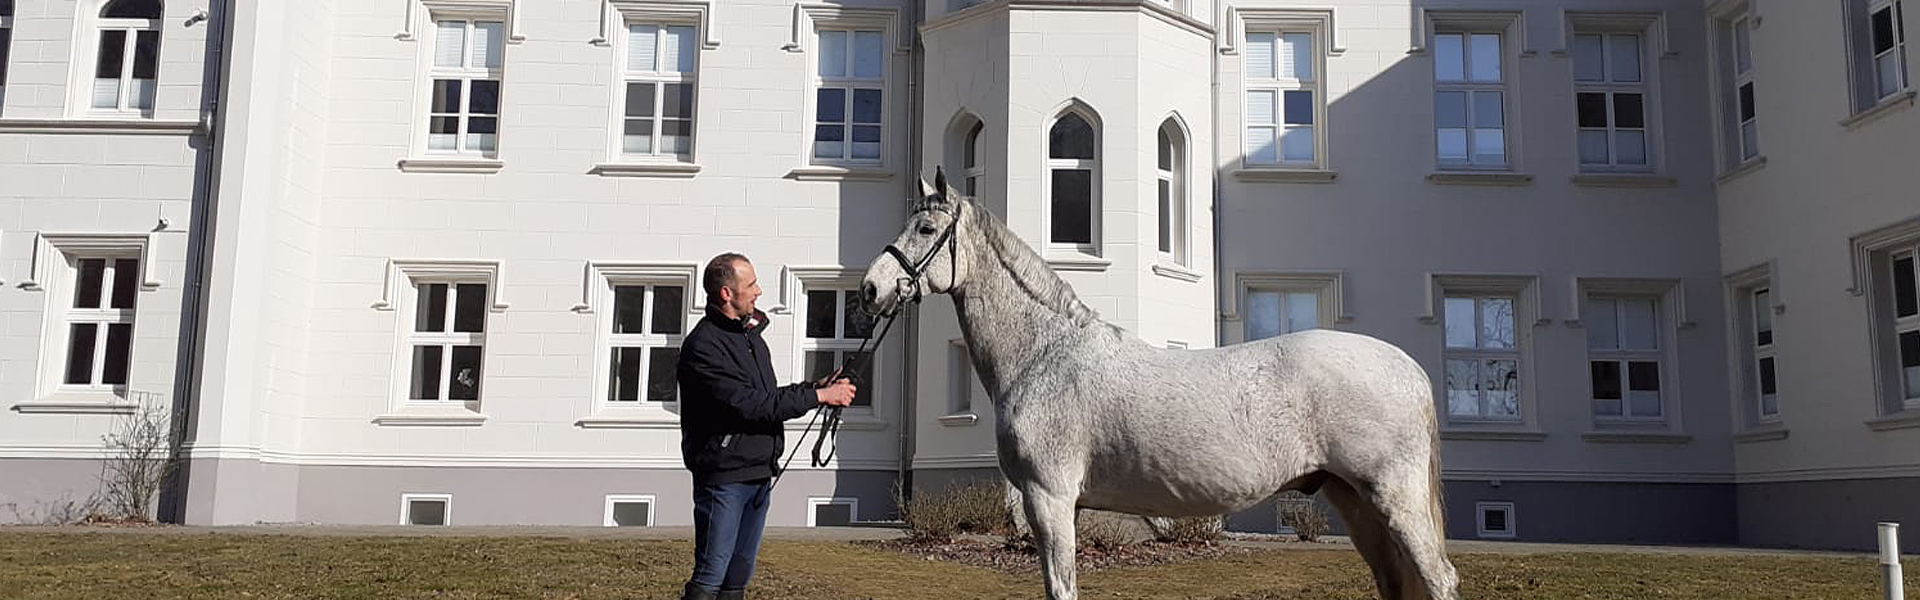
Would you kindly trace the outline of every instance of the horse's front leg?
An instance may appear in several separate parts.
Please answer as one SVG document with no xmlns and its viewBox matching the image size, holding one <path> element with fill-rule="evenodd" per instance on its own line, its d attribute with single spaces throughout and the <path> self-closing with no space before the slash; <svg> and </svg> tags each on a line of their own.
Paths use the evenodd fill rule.
<svg viewBox="0 0 1920 600">
<path fill-rule="evenodd" d="M 1077 498 L 1029 484 L 1021 490 L 1028 523 L 1031 527 L 1047 587 L 1047 600 L 1074 600 L 1077 596 L 1077 585 L 1075 565 L 1076 542 L 1075 519 Z"/>
</svg>

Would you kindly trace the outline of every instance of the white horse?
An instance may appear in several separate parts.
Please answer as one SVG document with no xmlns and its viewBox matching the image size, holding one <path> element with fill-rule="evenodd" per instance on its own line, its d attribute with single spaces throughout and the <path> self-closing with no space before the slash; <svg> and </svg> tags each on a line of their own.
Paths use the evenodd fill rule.
<svg viewBox="0 0 1920 600">
<path fill-rule="evenodd" d="M 1019 493 L 1040 553 L 1049 600 L 1076 598 L 1074 518 L 1078 507 L 1157 517 L 1208 516 L 1240 511 L 1287 490 L 1324 491 L 1339 511 L 1385 600 L 1457 600 L 1457 573 L 1446 555 L 1435 408 L 1428 374 L 1403 351 L 1376 338 L 1319 329 L 1215 349 L 1181 350 L 1156 348 L 1099 318 L 1035 252 L 981 205 L 949 191 L 942 172 L 931 186 L 920 180 L 921 195 L 898 238 L 868 269 L 861 289 L 869 311 L 886 312 L 919 298 L 922 290 L 952 295 L 974 367 L 995 404 L 998 463 Z"/>
</svg>

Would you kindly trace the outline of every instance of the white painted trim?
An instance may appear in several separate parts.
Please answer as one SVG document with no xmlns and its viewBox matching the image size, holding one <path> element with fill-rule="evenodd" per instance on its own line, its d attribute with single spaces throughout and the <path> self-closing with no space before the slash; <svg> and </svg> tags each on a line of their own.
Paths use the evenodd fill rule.
<svg viewBox="0 0 1920 600">
<path fill-rule="evenodd" d="M 1475 517 L 1477 536 L 1481 538 L 1500 539 L 1514 539 L 1517 535 L 1516 510 L 1514 502 L 1475 502 Z M 1503 512 L 1506 516 L 1506 527 L 1504 531 L 1492 531 L 1487 528 L 1486 517 L 1489 512 Z"/>
<path fill-rule="evenodd" d="M 1096 256 L 1062 250 L 1048 252 L 1045 259 L 1050 267 L 1057 271 L 1090 272 L 1105 272 L 1112 266 L 1112 260 Z"/>
<path fill-rule="evenodd" d="M 1631 188 L 1631 189 L 1676 187 L 1679 183 L 1676 177 L 1651 174 L 1612 173 L 1583 173 L 1570 176 L 1568 181 L 1575 186 L 1601 188 Z"/>
<path fill-rule="evenodd" d="M 895 174 L 891 168 L 880 166 L 873 166 L 826 164 L 810 164 L 794 168 L 784 176 L 797 181 L 827 181 L 878 182 L 890 180 Z M 812 138 L 810 133 L 806 137 L 809 144 L 808 160 L 812 160 L 810 147 Z M 883 117 L 883 136 L 886 126 L 885 117 Z"/>
<path fill-rule="evenodd" d="M 1544 440 L 1549 436 L 1546 432 L 1524 427 L 1493 428 L 1483 425 L 1475 427 L 1463 427 L 1456 424 L 1440 428 L 1439 434 L 1442 440 L 1539 442 Z"/>
<path fill-rule="evenodd" d="M 504 169 L 504 162 L 498 159 L 474 157 L 472 158 L 403 158 L 396 162 L 397 168 L 403 172 L 412 173 L 481 174 L 494 174 Z"/>
<path fill-rule="evenodd" d="M 570 308 L 574 313 L 593 314 L 597 303 L 611 300 L 603 297 L 614 282 L 667 282 L 684 286 L 686 303 L 689 309 L 687 316 L 696 320 L 705 313 L 695 294 L 701 291 L 698 281 L 701 265 L 697 263 L 670 261 L 663 262 L 641 261 L 590 260 L 585 263 L 581 301 Z"/>
<path fill-rule="evenodd" d="M 192 459 L 257 460 L 266 464 L 281 464 L 305 466 L 328 466 L 530 468 L 664 469 L 685 472 L 685 466 L 677 453 L 672 451 L 652 456 L 637 456 L 632 454 L 548 453 L 543 454 L 529 453 L 347 453 L 297 452 L 241 446 L 189 446 L 185 450 Z M 817 469 L 795 462 L 789 471 L 816 471 L 897 470 L 897 459 L 836 458 L 836 467 Z M 5 457 L 6 446 L 0 444 L 0 457 Z M 789 436 L 790 443 L 800 442 L 796 437 Z M 797 446 L 788 452 L 806 450 Z"/>
<path fill-rule="evenodd" d="M 1254 183 L 1288 183 L 1329 184 L 1337 181 L 1339 173 L 1333 170 L 1309 168 L 1297 168 L 1249 167 L 1235 170 L 1231 174 L 1238 180 Z"/>
<path fill-rule="evenodd" d="M 1176 264 L 1168 263 L 1156 263 L 1151 266 L 1152 272 L 1159 276 L 1183 282 L 1193 283 L 1201 281 L 1205 276 L 1204 274 Z"/>
<path fill-rule="evenodd" d="M 415 41 L 423 23 L 431 21 L 437 14 L 443 16 L 456 15 L 472 17 L 497 18 L 503 19 L 507 43 L 519 43 L 526 39 L 519 25 L 521 11 L 516 0 L 405 0 L 407 4 L 403 27 L 393 38 L 403 41 Z"/>
<path fill-rule="evenodd" d="M 951 414 L 937 417 L 937 421 L 942 425 L 948 427 L 970 427 L 976 425 L 979 420 L 978 415 L 970 412 Z"/>
<path fill-rule="evenodd" d="M 859 499 L 855 497 L 823 497 L 813 496 L 807 498 L 807 528 L 816 527 L 817 508 L 821 506 L 834 505 L 845 505 L 850 507 L 850 524 L 859 521 Z"/>
<path fill-rule="evenodd" d="M 693 178 L 703 169 L 699 164 L 676 161 L 672 162 L 611 162 L 595 164 L 588 173 L 607 177 L 646 177 L 669 178 Z"/>
<path fill-rule="evenodd" d="M 164 284 L 153 277 L 153 255 L 154 233 L 56 233 L 38 232 L 35 237 L 28 278 L 19 282 L 18 287 L 30 291 L 45 291 L 45 284 L 55 275 L 52 271 L 56 262 L 64 264 L 66 258 L 77 255 L 110 254 L 132 251 L 140 262 L 140 291 L 154 291 Z"/>
<path fill-rule="evenodd" d="M 1512 293 L 1518 296 L 1516 306 L 1525 308 L 1530 314 L 1533 326 L 1544 326 L 1552 323 L 1552 319 L 1545 317 L 1542 308 L 1537 275 L 1522 274 L 1474 273 L 1450 273 L 1426 272 L 1425 296 L 1421 313 L 1416 317 L 1421 323 L 1436 324 L 1440 322 L 1440 304 L 1444 298 L 1446 289 L 1467 293 L 1492 292 L 1499 293 Z M 1516 314 L 1516 329 L 1522 320 Z"/>
<path fill-rule="evenodd" d="M 999 468 L 999 463 L 997 454 L 990 452 L 981 454 L 934 456 L 915 456 L 911 467 L 915 469 Z"/>
<path fill-rule="evenodd" d="M 1603 431 L 1585 431 L 1581 436 L 1584 441 L 1593 443 L 1640 444 L 1691 444 L 1695 437 L 1689 434 L 1665 431 Z"/>
<path fill-rule="evenodd" d="M 811 50 L 815 30 L 819 23 L 825 22 L 837 27 L 877 27 L 882 29 L 887 37 L 895 41 L 893 52 L 896 56 L 911 53 L 912 39 L 907 27 L 901 26 L 900 10 L 892 7 L 853 7 L 831 4 L 802 2 L 794 4 L 789 39 L 781 46 L 782 50 L 799 53 Z"/>
<path fill-rule="evenodd" d="M 1244 320 L 1240 307 L 1245 306 L 1245 296 L 1250 289 L 1276 289 L 1284 291 L 1300 291 L 1317 293 L 1321 296 L 1319 310 L 1322 327 L 1351 322 L 1355 319 L 1346 288 L 1346 274 L 1344 270 L 1298 270 L 1294 271 L 1244 271 L 1234 273 L 1234 289 L 1222 299 L 1221 320 L 1229 322 L 1239 322 Z"/>
<path fill-rule="evenodd" d="M 400 505 L 400 517 L 399 524 L 403 526 L 428 526 L 412 524 L 411 509 L 415 501 L 439 501 L 443 503 L 442 526 L 449 526 L 453 524 L 452 514 L 453 504 L 453 495 L 444 493 L 403 493 Z"/>
<path fill-rule="evenodd" d="M 1908 108 L 1915 105 L 1917 92 L 1911 89 L 1904 92 L 1899 92 L 1879 101 L 1871 107 L 1838 121 L 1838 124 L 1851 131 L 1877 120 L 1900 109 Z"/>
<path fill-rule="evenodd" d="M 1249 28 L 1267 29 L 1274 28 L 1311 28 L 1325 36 L 1324 53 L 1326 57 L 1338 57 L 1344 54 L 1347 48 L 1339 44 L 1336 23 L 1337 9 L 1332 7 L 1296 8 L 1270 8 L 1232 5 L 1222 2 L 1225 8 L 1227 30 L 1218 49 L 1222 55 L 1237 55 Z M 1320 60 L 1316 62 L 1317 73 L 1324 73 L 1325 60 Z"/>
<path fill-rule="evenodd" d="M 617 503 L 628 503 L 643 502 L 647 503 L 647 512 L 646 523 L 639 527 L 653 527 L 656 522 L 657 501 L 654 494 L 637 494 L 633 495 L 609 494 L 605 496 L 603 527 L 619 527 L 614 518 L 614 508 Z"/>
<path fill-rule="evenodd" d="M 0 119 L 0 133 L 13 134 L 79 134 L 102 135 L 166 135 L 183 136 L 202 135 L 209 132 L 200 121 L 162 120 L 141 120 L 75 117 L 71 118 L 41 119 L 13 118 Z"/>
<path fill-rule="evenodd" d="M 1871 288 L 1872 254 L 1900 245 L 1911 243 L 1920 238 L 1920 216 L 1915 216 L 1851 236 L 1849 240 L 1851 252 L 1851 286 L 1846 291 L 1853 296 L 1863 296 Z"/>
<path fill-rule="evenodd" d="M 719 48 L 720 41 L 713 16 L 715 9 L 713 3 L 708 0 L 602 0 L 599 36 L 588 41 L 595 46 L 610 47 L 615 31 L 622 29 L 625 23 L 646 20 L 664 20 L 694 24 L 700 32 L 702 49 L 710 50 Z"/>
<path fill-rule="evenodd" d="M 1511 186 L 1527 186 L 1532 184 L 1534 176 L 1530 174 L 1501 171 L 1436 171 L 1426 176 L 1427 180 L 1435 184 L 1446 185 Z M 1513 163 L 1514 153 L 1507 153 L 1509 166 Z M 1514 147 L 1509 143 L 1508 148 Z"/>
<path fill-rule="evenodd" d="M 47 400 L 15 403 L 11 408 L 15 412 L 23 414 L 113 415 L 130 415 L 137 412 L 139 404 L 122 400 L 116 395 L 108 395 L 97 401 L 77 400 L 59 400 L 57 395 Z"/>
<path fill-rule="evenodd" d="M 488 286 L 490 312 L 504 312 L 510 305 L 503 299 L 500 290 L 504 285 L 504 267 L 501 261 L 488 259 L 411 259 L 389 258 L 386 265 L 381 298 L 370 305 L 374 310 L 393 311 L 398 298 L 410 287 L 409 282 L 414 279 L 429 278 L 463 279 L 484 281 Z"/>
<path fill-rule="evenodd" d="M 1665 11 L 1592 11 L 1568 10 L 1561 8 L 1555 23 L 1558 28 L 1556 37 L 1559 47 L 1549 51 L 1555 57 L 1568 57 L 1572 39 L 1577 31 L 1640 33 L 1645 34 L 1652 44 L 1649 49 L 1654 58 L 1670 58 L 1679 56 L 1680 52 L 1675 49 L 1667 22 Z"/>
</svg>

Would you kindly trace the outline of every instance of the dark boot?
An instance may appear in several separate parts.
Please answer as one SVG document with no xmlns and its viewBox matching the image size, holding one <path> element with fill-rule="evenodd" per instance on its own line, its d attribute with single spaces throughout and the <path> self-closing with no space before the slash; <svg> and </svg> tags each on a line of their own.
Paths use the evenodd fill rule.
<svg viewBox="0 0 1920 600">
<path fill-rule="evenodd" d="M 718 592 L 717 600 L 745 600 L 745 589 L 737 590 L 722 590 Z"/>
<path fill-rule="evenodd" d="M 705 590 L 689 582 L 685 587 L 681 600 L 716 600 L 717 596 L 715 592 L 711 591 Z"/>
</svg>

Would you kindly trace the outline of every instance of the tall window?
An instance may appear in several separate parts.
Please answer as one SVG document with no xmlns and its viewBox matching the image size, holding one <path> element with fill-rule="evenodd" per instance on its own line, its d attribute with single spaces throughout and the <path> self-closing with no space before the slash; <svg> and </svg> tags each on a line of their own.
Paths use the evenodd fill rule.
<svg viewBox="0 0 1920 600">
<path fill-rule="evenodd" d="M 822 161 L 878 162 L 882 156 L 886 45 L 882 31 L 822 29 L 818 33 L 818 47 L 813 154 L 814 159 Z"/>
<path fill-rule="evenodd" d="M 0 0 L 0 109 L 4 109 L 4 103 L 9 57 L 12 23 L 14 14 L 14 0 Z"/>
<path fill-rule="evenodd" d="M 1882 100 L 1907 90 L 1909 86 L 1902 0 L 1846 0 L 1851 51 L 1854 68 L 1854 96 L 1856 112 L 1870 108 Z"/>
<path fill-rule="evenodd" d="M 973 369 L 968 348 L 963 340 L 953 340 L 948 346 L 949 364 L 949 398 L 947 414 L 961 414 L 973 412 L 974 389 L 980 385 Z"/>
<path fill-rule="evenodd" d="M 1892 252 L 1886 280 L 1889 284 L 1893 310 L 1892 329 L 1896 344 L 1899 385 L 1906 409 L 1920 409 L 1920 270 L 1920 248 L 1909 246 Z"/>
<path fill-rule="evenodd" d="M 621 154 L 631 157 L 661 157 L 690 160 L 693 145 L 697 47 L 694 27 L 656 24 L 631 24 L 628 29 L 625 58 L 623 96 L 624 115 Z"/>
<path fill-rule="evenodd" d="M 1451 421 L 1517 421 L 1521 419 L 1520 402 L 1520 357 L 1515 328 L 1516 298 L 1511 296 L 1449 295 L 1444 298 L 1445 356 L 1448 411 Z"/>
<path fill-rule="evenodd" d="M 1721 55 L 1720 65 L 1728 72 L 1722 75 L 1722 107 L 1727 154 L 1732 164 L 1739 164 L 1758 156 L 1755 79 L 1755 67 L 1752 55 L 1752 19 L 1744 13 L 1721 23 L 1719 44 Z"/>
<path fill-rule="evenodd" d="M 871 407 L 876 386 L 875 381 L 881 367 L 876 357 L 869 363 L 857 350 L 873 333 L 874 320 L 860 307 L 858 292 L 852 289 L 816 288 L 806 291 L 806 319 L 802 350 L 805 363 L 803 368 L 812 382 L 832 375 L 836 369 L 848 364 L 864 365 L 865 380 L 858 382 L 853 406 Z"/>
<path fill-rule="evenodd" d="M 1761 287 L 1750 291 L 1747 298 L 1750 302 L 1746 330 L 1749 335 L 1746 341 L 1752 361 L 1752 380 L 1750 384 L 1754 390 L 1755 414 L 1762 420 L 1772 420 L 1777 418 L 1779 413 L 1775 347 L 1772 319 L 1771 291 L 1767 288 Z"/>
<path fill-rule="evenodd" d="M 1057 245 L 1071 245 L 1090 253 L 1095 251 L 1096 204 L 1098 173 L 1097 135 L 1093 125 L 1078 112 L 1070 111 L 1061 115 L 1050 128 L 1048 150 L 1050 213 L 1050 241 Z"/>
<path fill-rule="evenodd" d="M 673 402 L 677 400 L 676 371 L 680 345 L 685 331 L 686 300 L 685 287 L 678 285 L 643 284 L 636 283 L 615 283 L 612 287 L 612 309 L 608 353 L 609 375 L 606 400 L 613 403 L 648 402 Z"/>
<path fill-rule="evenodd" d="M 1656 421 L 1664 418 L 1662 395 L 1662 348 L 1660 342 L 1661 323 L 1658 297 L 1611 297 L 1588 297 L 1584 317 L 1588 340 L 1593 415 L 1599 420 Z"/>
<path fill-rule="evenodd" d="M 1247 32 L 1245 57 L 1246 107 L 1246 163 L 1250 165 L 1314 165 L 1318 155 L 1315 129 L 1320 83 L 1314 68 L 1316 54 L 1314 33 L 1306 31 Z"/>
<path fill-rule="evenodd" d="M 410 353 L 409 401 L 475 401 L 479 399 L 488 307 L 487 284 L 417 278 L 413 283 L 412 328 L 405 341 Z"/>
<path fill-rule="evenodd" d="M 429 73 L 431 101 L 429 115 L 428 152 L 435 153 L 490 155 L 496 151 L 500 108 L 504 29 L 501 21 L 453 19 L 436 21 L 433 62 Z"/>
<path fill-rule="evenodd" d="M 1457 31 L 1434 34 L 1433 49 L 1435 74 L 1435 109 L 1438 163 L 1444 168 L 1505 168 L 1508 162 L 1504 104 L 1506 86 L 1503 65 L 1503 35 L 1496 32 Z"/>
<path fill-rule="evenodd" d="M 1276 289 L 1248 289 L 1245 296 L 1245 341 L 1252 341 L 1321 327 L 1319 319 L 1320 294 L 1316 291 Z"/>
<path fill-rule="evenodd" d="M 965 135 L 962 152 L 963 170 L 963 193 L 968 196 L 977 196 L 980 179 L 985 175 L 985 167 L 981 152 L 984 146 L 984 124 L 976 120 Z"/>
<path fill-rule="evenodd" d="M 1579 158 L 1582 170 L 1596 171 L 1619 170 L 1646 170 L 1651 165 L 1647 117 L 1648 91 L 1643 72 L 1642 36 L 1636 33 L 1592 33 L 1575 35 L 1572 49 L 1576 90 Z"/>
<path fill-rule="evenodd" d="M 62 382 L 66 387 L 92 391 L 108 391 L 124 395 L 128 381 L 136 299 L 140 283 L 140 261 L 132 256 L 82 256 L 70 259 L 72 299 L 65 312 L 67 352 Z"/>
<path fill-rule="evenodd" d="M 1183 264 L 1187 261 L 1186 234 L 1186 220 L 1187 208 L 1185 140 L 1177 124 L 1170 120 L 1159 127 L 1157 146 L 1157 245 L 1159 253 L 1177 263 Z"/>
<path fill-rule="evenodd" d="M 91 105 L 97 111 L 150 113 L 154 105 L 163 6 L 159 0 L 114 0 L 103 7 L 97 20 L 98 42 L 96 48 Z"/>
</svg>

